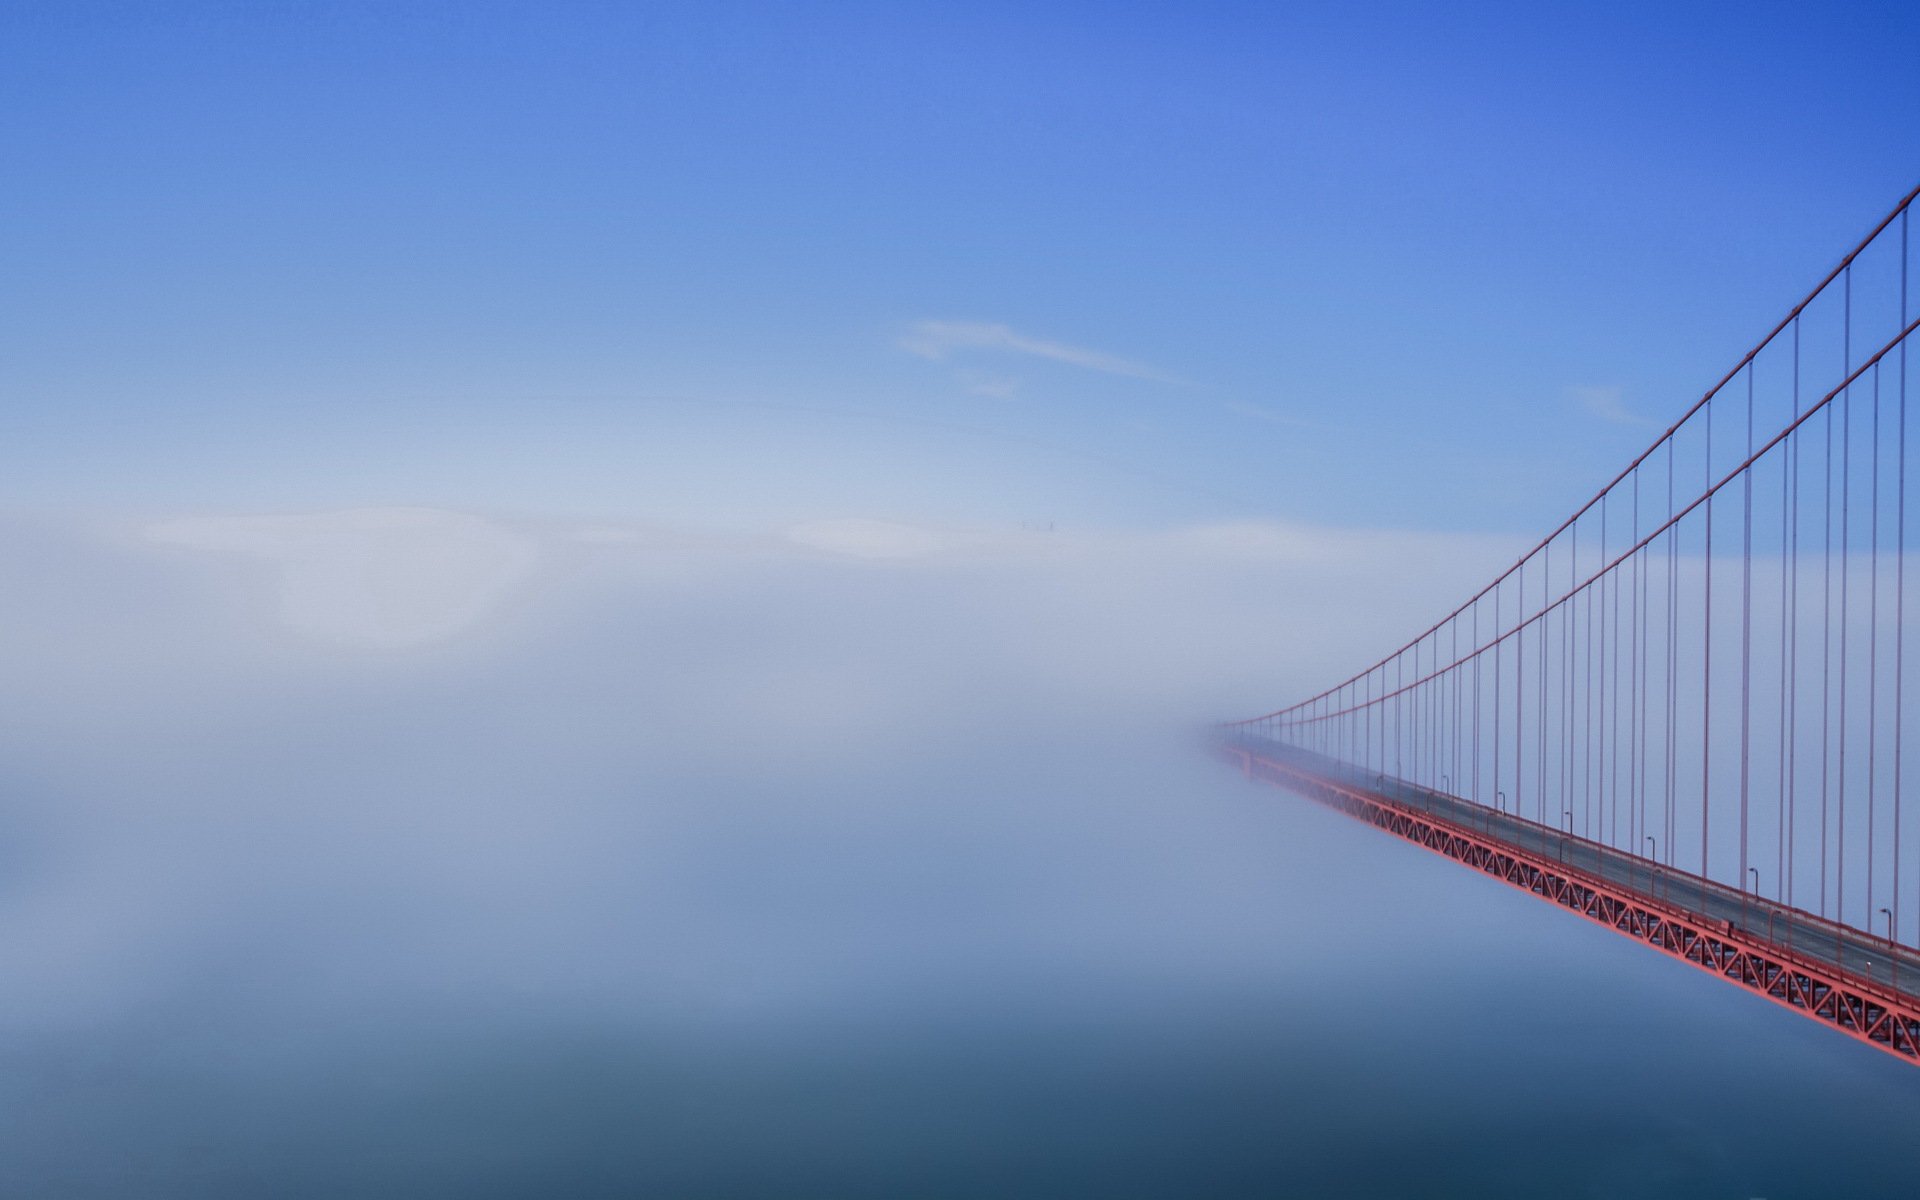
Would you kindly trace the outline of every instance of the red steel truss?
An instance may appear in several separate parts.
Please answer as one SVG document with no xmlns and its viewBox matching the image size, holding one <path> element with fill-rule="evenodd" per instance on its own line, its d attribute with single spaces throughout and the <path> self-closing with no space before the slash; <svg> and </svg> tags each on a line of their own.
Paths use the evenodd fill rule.
<svg viewBox="0 0 1920 1200">
<path fill-rule="evenodd" d="M 1872 980 L 1817 962 L 1728 921 L 1703 916 L 1511 844 L 1495 836 L 1404 805 L 1383 793 L 1319 773 L 1304 764 L 1262 754 L 1249 746 L 1229 744 L 1224 750 L 1250 777 L 1282 786 L 1552 903 L 1909 1062 L 1920 1062 L 1920 1002 Z"/>
</svg>

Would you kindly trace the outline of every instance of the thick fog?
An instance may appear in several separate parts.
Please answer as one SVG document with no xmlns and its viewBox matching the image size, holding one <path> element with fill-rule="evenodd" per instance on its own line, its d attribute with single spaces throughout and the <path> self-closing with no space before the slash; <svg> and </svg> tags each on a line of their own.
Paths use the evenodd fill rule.
<svg viewBox="0 0 1920 1200">
<path fill-rule="evenodd" d="M 1137 911 L 1176 901 L 1087 859 L 1120 853 L 1163 875 L 1194 812 L 1178 781 L 1192 780 L 1204 725 L 1300 688 L 1411 620 L 1420 600 L 1395 571 L 1465 580 L 1502 550 L 1253 525 L 1135 535 L 947 532 L 860 521 L 817 523 L 762 537 L 515 521 L 419 510 L 12 526 L 4 588 L 8 788 L 16 882 L 6 916 L 11 1020 L 57 1025 L 109 1019 L 212 970 L 241 969 L 274 1005 L 333 995 L 487 994 L 534 985 L 556 1010 L 701 1011 L 870 1000 L 932 971 L 1057 935 L 1098 944 L 1143 914 L 1069 913 L 1097 886 Z M 1142 762 L 1172 770 L 1163 793 L 1135 781 Z"/>
<path fill-rule="evenodd" d="M 1468 593 L 1519 548 L 1506 542 L 1250 524 L 1135 531 L 920 528 L 851 518 L 747 535 L 407 509 L 287 515 L 8 520 L 4 529 L 0 887 L 0 1191 L 12 1196 L 1189 1194 L 1303 1185 L 1507 1194 L 1528 1154 L 1554 1157 L 1584 1196 L 1741 1185 L 1764 1146 L 1692 1147 L 1681 1114 L 1630 1129 L 1554 1123 L 1540 1071 L 1591 1069 L 1567 1031 L 1632 1023 L 1652 978 L 1672 1021 L 1645 1041 L 1646 1066 L 1727 1020 L 1687 971 L 1283 793 L 1248 785 L 1205 752 L 1206 723 L 1260 711 L 1338 677 Z M 1889 1075 L 1828 1033 L 1749 1004 L 1731 1014 L 1775 1038 L 1784 1071 L 1844 1056 L 1830 1087 L 1895 1095 L 1874 1120 L 1920 1117 Z M 1372 1140 L 1382 1118 L 1445 1152 L 1399 1167 Z M 1725 1071 L 1742 1072 L 1736 1035 L 1704 1053 Z M 1516 1174 L 1488 1183 L 1489 1154 Z"/>
</svg>

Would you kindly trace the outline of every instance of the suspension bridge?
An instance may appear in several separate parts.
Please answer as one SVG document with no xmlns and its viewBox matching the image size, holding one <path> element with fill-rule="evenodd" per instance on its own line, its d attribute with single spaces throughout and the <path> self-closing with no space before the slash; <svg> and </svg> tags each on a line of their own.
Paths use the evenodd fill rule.
<svg viewBox="0 0 1920 1200">
<path fill-rule="evenodd" d="M 1222 749 L 1250 775 L 1339 809 L 1906 1060 L 1920 1063 L 1920 873 L 1904 702 L 1913 668 L 1905 630 L 1908 518 L 1909 342 L 1919 324 L 1911 218 L 1917 187 L 1681 417 L 1562 523 L 1466 602 L 1364 671 L 1293 705 L 1226 726 Z"/>
</svg>

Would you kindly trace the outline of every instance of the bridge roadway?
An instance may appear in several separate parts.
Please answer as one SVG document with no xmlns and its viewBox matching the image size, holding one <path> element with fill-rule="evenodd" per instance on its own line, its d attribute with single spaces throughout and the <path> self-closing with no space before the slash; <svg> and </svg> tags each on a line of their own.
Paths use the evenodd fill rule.
<svg viewBox="0 0 1920 1200">
<path fill-rule="evenodd" d="M 1920 952 L 1698 876 L 1439 791 L 1361 769 L 1332 758 L 1263 738 L 1242 735 L 1229 738 L 1228 745 L 1284 766 L 1378 796 L 1407 809 L 1421 811 L 1526 852 L 1540 860 L 1562 863 L 1632 894 L 1655 900 L 1696 915 L 1728 922 L 1755 940 L 1765 941 L 1812 965 L 1836 966 L 1908 997 L 1920 996 Z"/>
</svg>

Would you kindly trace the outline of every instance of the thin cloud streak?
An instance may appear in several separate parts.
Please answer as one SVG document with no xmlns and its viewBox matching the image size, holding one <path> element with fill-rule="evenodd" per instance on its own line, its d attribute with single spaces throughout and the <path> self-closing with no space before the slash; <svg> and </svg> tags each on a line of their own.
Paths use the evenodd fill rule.
<svg viewBox="0 0 1920 1200">
<path fill-rule="evenodd" d="M 1623 390 L 1617 387 L 1575 387 L 1568 390 L 1570 395 L 1589 413 L 1611 423 L 1635 427 L 1650 427 L 1655 423 L 1627 409 L 1623 402 Z"/>
<path fill-rule="evenodd" d="M 1235 415 L 1290 429 L 1315 432 L 1329 432 L 1333 428 L 1323 423 L 1285 414 L 1259 405 L 1242 402 L 1230 402 L 1224 407 Z"/>
<path fill-rule="evenodd" d="M 958 353 L 973 351 L 1020 354 L 1109 374 L 1175 385 L 1186 385 L 1190 382 L 1146 365 L 1100 351 L 1025 335 L 1002 323 L 962 321 L 923 320 L 914 323 L 897 343 L 902 350 L 928 360 L 942 363 Z"/>
</svg>

